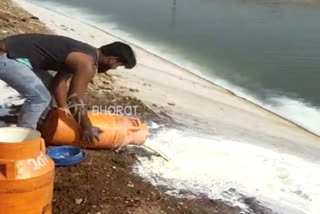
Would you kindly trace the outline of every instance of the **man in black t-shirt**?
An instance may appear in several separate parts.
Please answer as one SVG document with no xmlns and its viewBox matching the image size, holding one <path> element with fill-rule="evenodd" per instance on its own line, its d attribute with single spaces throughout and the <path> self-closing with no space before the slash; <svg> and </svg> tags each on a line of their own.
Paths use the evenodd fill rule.
<svg viewBox="0 0 320 214">
<path fill-rule="evenodd" d="M 119 66 L 123 66 L 129 69 L 133 68 L 136 64 L 136 59 L 133 50 L 126 44 L 119 42 L 115 42 L 101 47 L 97 49 L 85 43 L 66 37 L 55 35 L 33 34 L 23 34 L 12 36 L 0 41 L 0 79 L 24 96 L 25 100 L 18 118 L 18 126 L 22 127 L 35 128 L 41 114 L 47 107 L 51 99 L 51 94 L 40 79 L 34 72 L 40 73 L 49 70 L 56 71 L 57 73 L 50 83 L 53 96 L 56 100 L 57 106 L 63 108 L 67 107 L 67 97 L 75 105 L 79 106 L 77 114 L 81 115 L 80 123 L 83 130 L 82 136 L 85 141 L 90 142 L 99 137 L 94 126 L 93 127 L 84 109 L 82 101 L 88 85 L 90 81 L 97 72 L 105 72 L 110 69 L 115 69 Z M 71 78 L 69 90 L 67 90 L 67 81 Z"/>
</svg>

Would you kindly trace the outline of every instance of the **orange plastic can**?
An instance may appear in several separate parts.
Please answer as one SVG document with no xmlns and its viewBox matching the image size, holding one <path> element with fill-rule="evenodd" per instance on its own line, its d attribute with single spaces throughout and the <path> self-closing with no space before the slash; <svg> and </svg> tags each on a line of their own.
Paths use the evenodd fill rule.
<svg viewBox="0 0 320 214">
<path fill-rule="evenodd" d="M 5 128 L 0 128 L 0 214 L 52 214 L 51 208 L 54 182 L 54 162 L 45 154 L 45 144 L 41 136 L 40 132 L 31 129 L 14 127 L 9 127 Z"/>
<path fill-rule="evenodd" d="M 83 148 L 106 149 L 117 148 L 128 144 L 141 145 L 146 141 L 148 134 L 148 127 L 138 119 L 119 115 L 112 115 L 103 113 L 87 112 L 89 118 L 93 126 L 97 127 L 102 130 L 102 132 L 99 137 L 99 141 L 95 141 L 92 143 L 86 143 L 81 140 L 81 128 L 71 114 L 63 109 L 53 109 L 49 114 L 42 128 L 42 134 L 47 143 L 57 145 L 77 145 Z"/>
</svg>

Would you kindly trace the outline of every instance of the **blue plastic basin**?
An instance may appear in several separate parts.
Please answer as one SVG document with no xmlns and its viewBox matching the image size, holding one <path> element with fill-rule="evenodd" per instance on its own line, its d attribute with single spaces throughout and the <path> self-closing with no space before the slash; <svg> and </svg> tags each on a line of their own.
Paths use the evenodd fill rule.
<svg viewBox="0 0 320 214">
<path fill-rule="evenodd" d="M 77 164 L 84 160 L 85 156 L 84 152 L 77 146 L 56 146 L 58 147 L 53 147 L 49 149 L 48 148 L 47 155 L 50 157 L 54 160 L 56 166 L 68 166 Z"/>
</svg>

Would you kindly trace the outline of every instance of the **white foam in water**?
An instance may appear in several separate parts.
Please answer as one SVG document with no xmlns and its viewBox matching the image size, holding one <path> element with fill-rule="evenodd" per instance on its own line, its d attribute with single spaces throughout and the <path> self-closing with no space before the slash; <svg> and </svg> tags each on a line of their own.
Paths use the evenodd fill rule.
<svg viewBox="0 0 320 214">
<path fill-rule="evenodd" d="M 248 211 L 248 207 L 241 202 L 242 194 L 249 197 L 255 197 L 265 205 L 270 208 L 279 213 L 290 214 L 300 213 L 311 214 L 320 214 L 320 178 L 319 165 L 304 160 L 287 154 L 283 154 L 262 148 L 246 142 L 226 140 L 222 138 L 205 136 L 188 136 L 187 132 L 172 130 L 168 130 L 157 134 L 158 135 L 146 143 L 170 157 L 171 161 L 168 162 L 160 157 L 138 157 L 139 160 L 135 167 L 136 172 L 143 176 L 155 185 L 166 185 L 173 188 L 192 191 L 206 194 L 210 197 L 216 199 L 221 199 L 235 206 L 239 206 Z M 235 188 L 236 192 L 228 191 Z"/>
<path fill-rule="evenodd" d="M 249 92 L 242 88 L 233 85 L 224 80 L 216 78 L 215 83 L 235 93 L 237 96 L 242 97 L 279 115 L 295 123 L 316 134 L 320 136 L 320 108 L 313 106 L 301 99 L 300 100 L 296 100 L 286 97 L 282 96 L 274 97 L 270 97 L 267 102 L 263 102 L 259 100 L 253 96 Z"/>
<path fill-rule="evenodd" d="M 277 97 L 270 99 L 270 100 L 272 104 L 265 104 L 265 107 L 276 113 L 283 116 L 300 125 L 312 132 L 318 135 L 320 135 L 320 109 L 317 107 L 309 105 L 311 104 L 306 103 L 301 100 L 295 100 L 284 97 Z"/>
</svg>

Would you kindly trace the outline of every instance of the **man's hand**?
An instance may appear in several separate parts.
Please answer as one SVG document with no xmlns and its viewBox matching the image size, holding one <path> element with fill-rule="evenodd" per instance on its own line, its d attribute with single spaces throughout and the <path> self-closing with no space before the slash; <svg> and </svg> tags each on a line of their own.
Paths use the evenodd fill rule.
<svg viewBox="0 0 320 214">
<path fill-rule="evenodd" d="M 92 143 L 94 140 L 99 141 L 99 136 L 102 132 L 103 131 L 99 129 L 99 128 L 91 126 L 92 127 L 90 127 L 83 129 L 82 136 L 82 141 L 88 143 Z"/>
<path fill-rule="evenodd" d="M 82 128 L 82 133 L 81 138 L 82 136 L 82 141 L 88 143 L 92 143 L 95 141 L 93 140 L 99 141 L 99 136 L 102 132 L 103 131 L 98 128 L 93 126 L 91 123 L 90 119 L 89 119 L 85 108 L 80 107 L 79 111 L 76 113 L 80 114 L 80 121 L 78 121 L 80 124 Z"/>
</svg>

